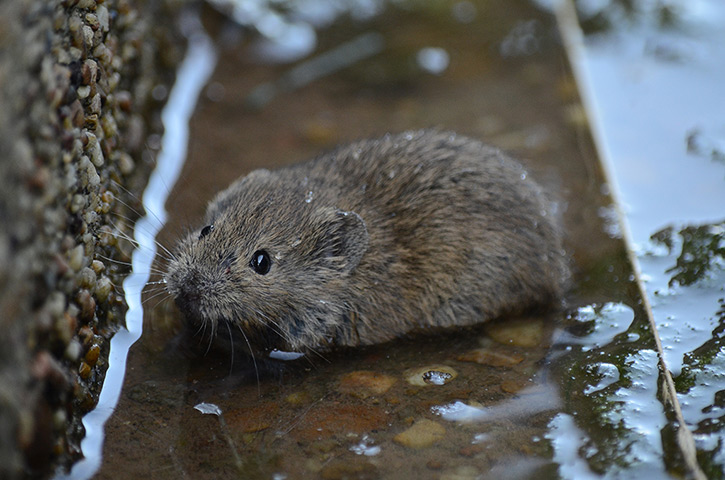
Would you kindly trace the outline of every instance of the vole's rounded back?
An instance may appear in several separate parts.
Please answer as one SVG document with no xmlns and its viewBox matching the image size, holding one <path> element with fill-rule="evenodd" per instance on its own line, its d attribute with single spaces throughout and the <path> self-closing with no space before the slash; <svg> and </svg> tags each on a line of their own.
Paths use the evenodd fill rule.
<svg viewBox="0 0 725 480">
<path fill-rule="evenodd" d="M 456 134 L 431 131 L 420 131 L 355 142 L 304 163 L 274 171 L 258 170 L 236 181 L 209 204 L 204 228 L 195 231 L 180 243 L 166 277 L 169 289 L 187 320 L 202 327 L 239 329 L 256 349 L 300 350 L 381 343 L 416 329 L 469 325 L 550 303 L 560 297 L 567 274 L 560 230 L 539 187 L 527 175 L 521 166 L 493 147 Z"/>
</svg>

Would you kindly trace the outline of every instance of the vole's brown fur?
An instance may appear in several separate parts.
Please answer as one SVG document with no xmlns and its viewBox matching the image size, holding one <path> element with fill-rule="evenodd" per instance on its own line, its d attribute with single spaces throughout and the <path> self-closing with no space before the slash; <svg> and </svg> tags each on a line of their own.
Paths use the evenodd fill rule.
<svg viewBox="0 0 725 480">
<path fill-rule="evenodd" d="M 352 143 L 307 162 L 274 171 L 258 170 L 236 181 L 208 205 L 205 236 L 198 229 L 180 243 L 167 275 L 168 288 L 190 323 L 216 331 L 226 321 L 225 329 L 240 329 L 255 349 L 314 350 L 380 343 L 417 329 L 469 325 L 547 304 L 560 297 L 568 273 L 559 228 L 539 187 L 528 177 L 521 166 L 493 147 L 460 135 L 430 131 L 416 131 Z M 265 250 L 272 262 L 268 273 L 261 275 L 249 265 L 253 254 Z"/>
</svg>

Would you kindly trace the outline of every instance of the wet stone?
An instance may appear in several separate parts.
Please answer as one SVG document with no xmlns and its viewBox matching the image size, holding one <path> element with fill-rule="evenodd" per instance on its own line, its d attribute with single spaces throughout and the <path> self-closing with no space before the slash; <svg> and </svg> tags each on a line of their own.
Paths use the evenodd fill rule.
<svg viewBox="0 0 725 480">
<path fill-rule="evenodd" d="M 73 213 L 77 213 L 86 207 L 86 197 L 79 194 L 75 194 L 72 199 L 70 206 L 70 211 Z"/>
<path fill-rule="evenodd" d="M 545 339 L 545 335 L 544 322 L 540 319 L 511 319 L 509 320 L 492 323 L 487 326 L 486 331 L 489 337 L 498 343 L 508 345 L 531 348 L 536 347 L 541 345 Z"/>
<path fill-rule="evenodd" d="M 421 419 L 414 423 L 411 427 L 395 436 L 393 441 L 403 446 L 411 448 L 420 449 L 429 447 L 436 443 L 444 438 L 446 431 L 444 426 L 436 422 L 426 419 Z"/>
<path fill-rule="evenodd" d="M 80 315 L 82 319 L 89 320 L 93 319 L 95 313 L 96 303 L 88 290 L 81 290 L 78 294 L 76 298 L 76 302 L 80 305 L 81 309 Z"/>
<path fill-rule="evenodd" d="M 77 7 L 81 9 L 95 9 L 96 5 L 96 0 L 79 0 Z"/>
<path fill-rule="evenodd" d="M 82 347 L 79 341 L 73 338 L 68 344 L 64 352 L 66 358 L 71 361 L 76 361 L 80 356 L 81 351 Z"/>
<path fill-rule="evenodd" d="M 90 376 L 92 372 L 92 368 L 86 363 L 85 362 L 81 362 L 78 372 L 81 378 L 85 380 L 87 380 Z"/>
<path fill-rule="evenodd" d="M 84 99 L 88 97 L 91 91 L 91 90 L 90 86 L 84 85 L 86 86 L 81 86 L 76 89 L 77 94 L 79 98 L 80 99 Z"/>
<path fill-rule="evenodd" d="M 98 275 L 99 274 L 105 269 L 105 265 L 99 260 L 93 260 L 91 264 L 91 267 L 94 272 Z"/>
<path fill-rule="evenodd" d="M 284 400 L 289 404 L 295 406 L 303 405 L 307 404 L 311 402 L 311 397 L 309 393 L 305 391 L 297 391 L 299 392 L 294 392 L 288 395 Z"/>
<path fill-rule="evenodd" d="M 92 269 L 88 267 L 84 267 L 79 273 L 77 278 L 77 282 L 80 287 L 90 289 L 94 288 L 97 280 L 96 273 Z"/>
<path fill-rule="evenodd" d="M 334 435 L 345 435 L 352 432 L 359 434 L 382 428 L 388 423 L 388 415 L 382 408 L 360 405 L 329 404 L 322 406 L 317 406 L 311 409 L 289 433 L 298 440 L 305 441 L 328 438 Z"/>
<path fill-rule="evenodd" d="M 55 320 L 55 332 L 58 336 L 64 343 L 68 343 L 72 339 L 74 331 L 77 326 L 77 318 L 67 315 L 63 314 Z"/>
<path fill-rule="evenodd" d="M 366 371 L 362 370 L 348 373 L 341 378 L 339 386 L 339 391 L 362 399 L 372 396 L 378 396 L 383 394 L 388 391 L 395 382 L 395 378 L 387 375 L 371 371 Z"/>
<path fill-rule="evenodd" d="M 521 363 L 525 358 L 519 354 L 499 352 L 486 349 L 477 349 L 465 353 L 456 358 L 458 361 L 469 362 L 496 367 L 510 367 Z"/>
<path fill-rule="evenodd" d="M 111 281 L 107 276 L 102 276 L 95 285 L 95 289 L 94 292 L 97 299 L 101 302 L 105 302 L 108 298 L 113 286 Z"/>
<path fill-rule="evenodd" d="M 325 439 L 314 442 L 310 445 L 310 451 L 320 454 L 326 454 L 332 452 L 340 447 L 340 443 L 336 439 L 332 438 Z"/>
<path fill-rule="evenodd" d="M 501 390 L 506 393 L 514 394 L 519 392 L 525 388 L 531 386 L 531 382 L 527 379 L 508 379 L 503 381 L 500 385 Z"/>
<path fill-rule="evenodd" d="M 91 366 L 95 366 L 99 357 L 100 353 L 100 346 L 97 344 L 95 344 L 90 347 L 86 353 L 85 358 L 85 362 Z"/>
<path fill-rule="evenodd" d="M 131 156 L 125 153 L 121 153 L 118 158 L 117 162 L 120 172 L 124 175 L 129 175 L 133 172 L 135 168 L 135 164 Z"/>
<path fill-rule="evenodd" d="M 84 250 L 83 245 L 78 245 L 70 251 L 68 255 L 68 264 L 73 271 L 78 271 L 82 268 L 84 259 Z"/>
</svg>

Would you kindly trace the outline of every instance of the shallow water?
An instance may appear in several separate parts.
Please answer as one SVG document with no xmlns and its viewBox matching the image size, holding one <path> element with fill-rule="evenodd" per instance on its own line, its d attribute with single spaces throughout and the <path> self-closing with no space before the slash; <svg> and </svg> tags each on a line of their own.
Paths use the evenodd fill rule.
<svg viewBox="0 0 725 480">
<path fill-rule="evenodd" d="M 560 198 L 576 280 L 563 313 L 502 321 L 465 331 L 411 338 L 371 348 L 297 360 L 289 370 L 260 379 L 219 353 L 186 357 L 173 346 L 179 317 L 168 300 L 147 311 L 142 339 L 131 349 L 121 400 L 107 427 L 100 478 L 128 478 L 151 475 L 162 478 L 616 478 L 665 478 L 688 471 L 672 432 L 672 408 L 661 401 L 657 348 L 617 221 L 572 76 L 569 72 L 553 15 L 522 1 L 498 5 L 487 2 L 435 2 L 387 8 L 383 14 L 363 20 L 343 19 L 318 33 L 316 53 L 325 53 L 357 38 L 382 38 L 382 49 L 371 48 L 360 60 L 306 85 L 280 83 L 294 67 L 258 64 L 255 52 L 218 13 L 204 12 L 205 23 L 219 43 L 220 63 L 192 120 L 189 159 L 168 203 L 169 221 L 160 239 L 166 245 L 202 216 L 207 200 L 232 179 L 252 169 L 286 164 L 305 158 L 345 140 L 420 127 L 438 126 L 487 140 L 523 158 L 531 173 Z M 655 317 L 669 358 L 682 358 L 678 387 L 686 420 L 697 430 L 696 440 L 711 474 L 721 468 L 718 395 L 719 335 L 708 334 L 723 318 L 707 314 L 708 324 L 688 318 L 690 328 Z M 698 299 L 693 293 L 663 286 L 659 272 L 675 259 L 648 240 L 651 230 L 637 238 L 639 267 L 647 275 L 649 297 Z M 284 86 L 260 103 L 254 94 L 264 85 Z M 672 312 L 666 302 L 654 301 L 655 312 Z M 632 174 L 616 172 L 617 187 L 627 193 L 619 178 Z M 674 219 L 664 212 L 656 228 Z M 627 81 L 609 99 L 626 92 Z M 635 232 L 635 217 L 624 226 Z"/>
</svg>

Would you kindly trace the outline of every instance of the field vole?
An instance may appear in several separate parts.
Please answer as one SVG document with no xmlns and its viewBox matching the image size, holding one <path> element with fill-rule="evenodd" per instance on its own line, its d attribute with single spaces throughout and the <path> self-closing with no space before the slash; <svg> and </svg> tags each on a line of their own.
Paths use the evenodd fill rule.
<svg viewBox="0 0 725 480">
<path fill-rule="evenodd" d="M 256 170 L 232 184 L 209 203 L 204 227 L 190 234 L 179 244 L 166 276 L 167 286 L 187 321 L 199 331 L 242 333 L 250 350 L 320 351 L 336 346 L 355 346 L 384 342 L 416 329 L 470 325 L 554 302 L 562 293 L 567 274 L 560 230 L 543 194 L 520 165 L 495 148 L 455 133 L 417 131 L 351 143 L 307 162 L 274 171 Z"/>
</svg>

